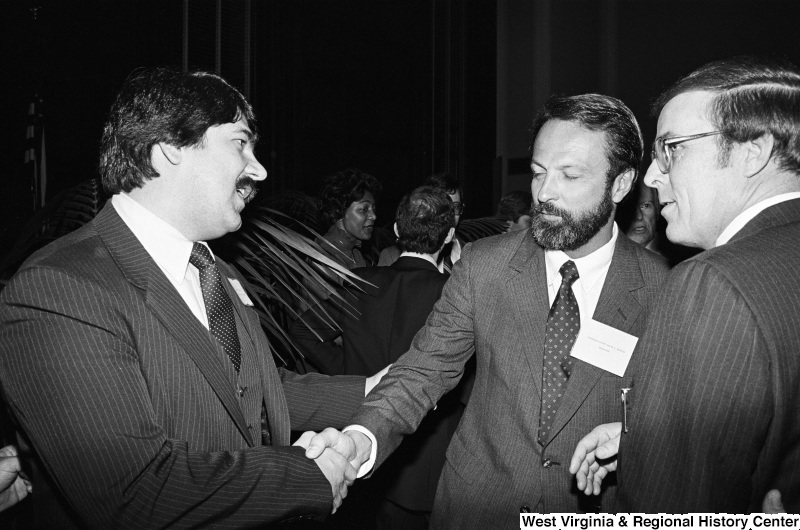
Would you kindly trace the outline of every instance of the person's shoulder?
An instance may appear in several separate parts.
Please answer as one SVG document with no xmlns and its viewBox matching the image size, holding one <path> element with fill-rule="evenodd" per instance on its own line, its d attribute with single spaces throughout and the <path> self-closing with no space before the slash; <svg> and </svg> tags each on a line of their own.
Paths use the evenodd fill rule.
<svg viewBox="0 0 800 530">
<path fill-rule="evenodd" d="M 670 269 L 669 263 L 667 259 L 655 252 L 647 249 L 631 240 L 623 234 L 619 233 L 617 241 L 617 245 L 621 256 L 627 256 L 637 261 L 642 272 L 647 277 L 653 277 L 659 280 L 666 276 Z"/>
<path fill-rule="evenodd" d="M 501 256 L 513 256 L 522 246 L 528 246 L 532 249 L 538 246 L 534 240 L 530 230 L 522 230 L 485 237 L 465 245 L 465 249 L 469 247 L 474 255 Z"/>
<path fill-rule="evenodd" d="M 74 274 L 91 274 L 97 272 L 99 263 L 109 255 L 108 251 L 95 230 L 94 224 L 90 222 L 82 227 L 52 242 L 35 252 L 23 263 L 18 272 L 34 269 L 62 270 Z"/>
</svg>

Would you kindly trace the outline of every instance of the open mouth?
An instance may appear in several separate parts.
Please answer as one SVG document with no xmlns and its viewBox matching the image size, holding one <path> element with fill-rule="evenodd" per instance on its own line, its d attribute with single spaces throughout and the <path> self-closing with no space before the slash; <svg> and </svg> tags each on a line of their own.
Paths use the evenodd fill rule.
<svg viewBox="0 0 800 530">
<path fill-rule="evenodd" d="M 243 178 L 238 180 L 236 184 L 236 191 L 245 203 L 250 202 L 255 196 L 257 192 L 257 189 L 253 180 L 248 177 Z"/>
</svg>

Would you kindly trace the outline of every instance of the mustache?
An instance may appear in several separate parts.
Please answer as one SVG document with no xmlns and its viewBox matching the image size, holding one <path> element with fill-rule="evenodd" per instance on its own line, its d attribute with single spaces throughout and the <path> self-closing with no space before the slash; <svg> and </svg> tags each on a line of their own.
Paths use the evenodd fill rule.
<svg viewBox="0 0 800 530">
<path fill-rule="evenodd" d="M 257 182 L 250 177 L 246 176 L 242 176 L 237 179 L 236 184 L 236 190 L 243 189 L 249 191 L 243 198 L 244 202 L 248 203 L 256 197 L 257 191 Z"/>
<path fill-rule="evenodd" d="M 533 217 L 544 214 L 558 216 L 564 219 L 571 219 L 571 214 L 566 210 L 557 207 L 549 203 L 540 203 L 531 207 L 531 216 Z"/>
</svg>

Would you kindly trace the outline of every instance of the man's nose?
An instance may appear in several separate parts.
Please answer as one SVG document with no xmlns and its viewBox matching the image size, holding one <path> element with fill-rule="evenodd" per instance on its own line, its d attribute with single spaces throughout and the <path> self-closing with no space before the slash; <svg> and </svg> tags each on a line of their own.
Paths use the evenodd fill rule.
<svg viewBox="0 0 800 530">
<path fill-rule="evenodd" d="M 259 181 L 264 181 L 267 177 L 267 170 L 263 166 L 256 158 L 254 154 L 251 154 L 247 169 L 247 174 L 254 180 Z"/>
<path fill-rule="evenodd" d="M 644 178 L 644 182 L 647 186 L 652 187 L 658 189 L 659 184 L 663 185 L 663 181 L 668 176 L 661 172 L 656 161 L 654 159 L 648 168 Z"/>
</svg>

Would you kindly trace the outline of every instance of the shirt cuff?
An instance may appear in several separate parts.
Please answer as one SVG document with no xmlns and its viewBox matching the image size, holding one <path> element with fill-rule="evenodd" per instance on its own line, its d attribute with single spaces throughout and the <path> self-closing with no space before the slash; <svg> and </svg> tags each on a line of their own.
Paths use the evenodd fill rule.
<svg viewBox="0 0 800 530">
<path fill-rule="evenodd" d="M 376 461 L 377 449 L 377 442 L 375 437 L 369 430 L 362 426 L 358 425 L 351 425 L 346 427 L 342 431 L 343 433 L 349 431 L 356 431 L 362 433 L 370 439 L 371 443 L 371 450 L 369 459 L 363 464 L 362 464 L 357 473 L 357 478 L 361 478 L 372 470 Z"/>
</svg>

